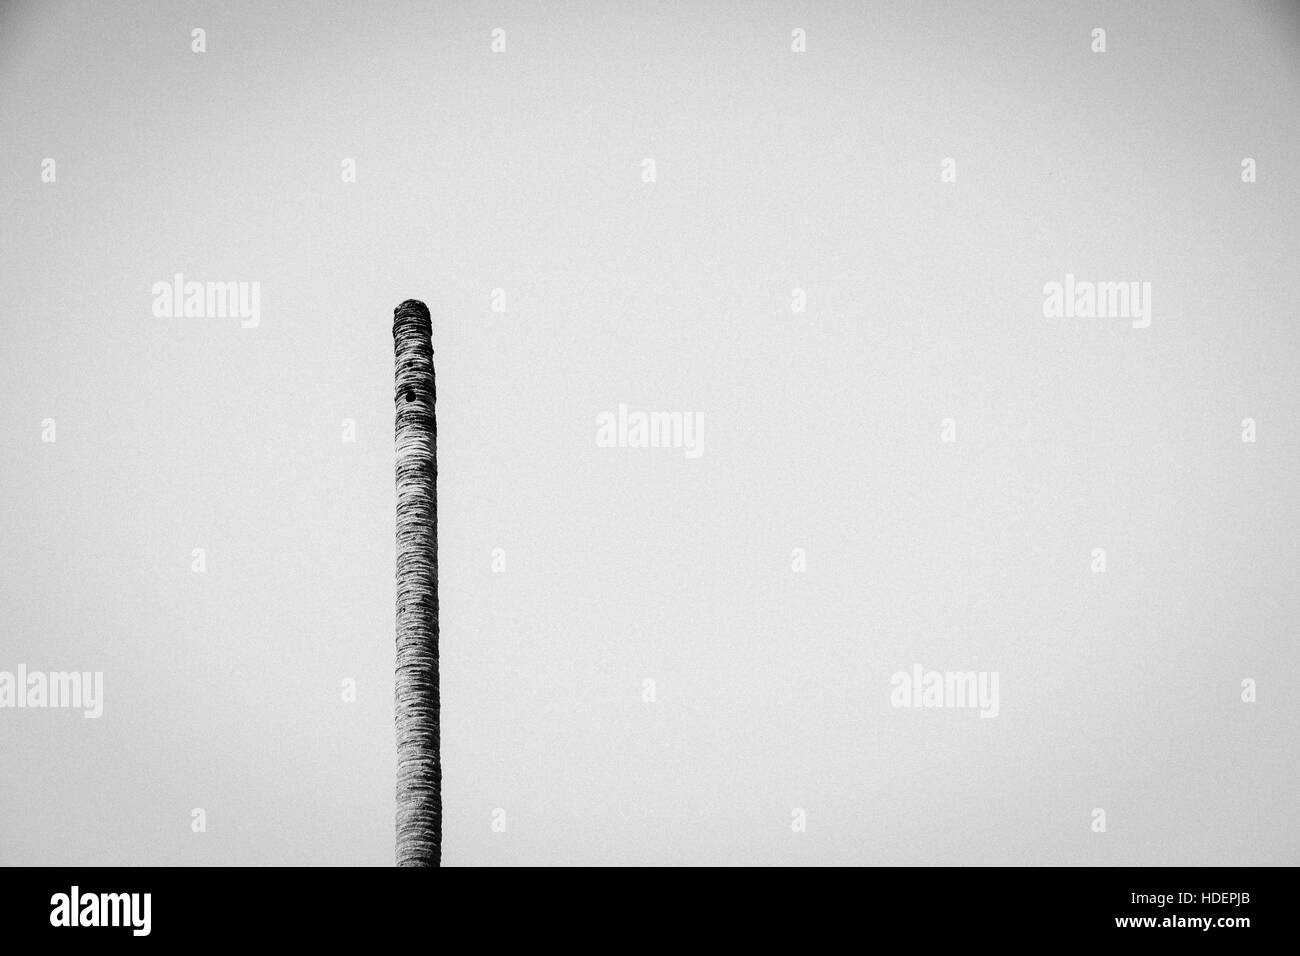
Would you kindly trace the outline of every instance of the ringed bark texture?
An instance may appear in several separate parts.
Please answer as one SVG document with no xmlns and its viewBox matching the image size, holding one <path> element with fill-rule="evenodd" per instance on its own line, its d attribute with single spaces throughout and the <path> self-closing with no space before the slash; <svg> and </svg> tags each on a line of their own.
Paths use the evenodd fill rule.
<svg viewBox="0 0 1300 956">
<path fill-rule="evenodd" d="M 437 546 L 435 383 L 430 314 L 424 303 L 408 299 L 394 310 L 396 409 L 396 577 L 397 581 L 395 707 L 397 746 L 396 825 L 396 862 L 398 866 L 439 866 L 441 842 L 441 780 L 439 712 Z"/>
</svg>

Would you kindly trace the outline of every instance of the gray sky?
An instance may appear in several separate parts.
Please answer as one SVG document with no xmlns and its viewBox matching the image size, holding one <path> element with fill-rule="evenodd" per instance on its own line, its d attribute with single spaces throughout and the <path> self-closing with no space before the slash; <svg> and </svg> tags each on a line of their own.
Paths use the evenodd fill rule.
<svg viewBox="0 0 1300 956">
<path fill-rule="evenodd" d="M 110 4 L 40 2 L 0 6 L 0 669 L 103 671 L 105 713 L 0 708 L 0 864 L 391 864 L 393 827 L 393 606 L 392 307 L 417 296 L 434 312 L 439 421 L 445 863 L 1296 864 L 1297 704 L 1300 220 L 1300 16 L 1290 3 L 670 3 Z M 891 707 L 891 676 L 914 666 L 999 673 L 1000 713 Z M 1065 278 L 1152 283 L 1152 321 L 1043 317 L 1043 286 Z M 596 447 L 596 416 L 619 406 L 702 414 L 704 451 Z M 154 317 L 151 286 L 180 272 L 189 280 L 261 282 L 261 319 Z M 1258 681 L 1258 702 L 1240 701 L 1242 679 Z"/>
</svg>

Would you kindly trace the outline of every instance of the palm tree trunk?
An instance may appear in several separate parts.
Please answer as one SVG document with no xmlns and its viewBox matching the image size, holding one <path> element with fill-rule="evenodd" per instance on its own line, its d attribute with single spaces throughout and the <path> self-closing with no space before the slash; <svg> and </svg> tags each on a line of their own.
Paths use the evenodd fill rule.
<svg viewBox="0 0 1300 956">
<path fill-rule="evenodd" d="M 395 715 L 397 741 L 396 832 L 396 862 L 398 866 L 439 866 L 441 841 L 441 780 L 439 715 L 437 547 L 435 378 L 434 374 L 430 314 L 424 303 L 408 299 L 394 310 L 396 428 L 395 433 L 397 512 L 396 520 L 397 560 Z"/>
</svg>

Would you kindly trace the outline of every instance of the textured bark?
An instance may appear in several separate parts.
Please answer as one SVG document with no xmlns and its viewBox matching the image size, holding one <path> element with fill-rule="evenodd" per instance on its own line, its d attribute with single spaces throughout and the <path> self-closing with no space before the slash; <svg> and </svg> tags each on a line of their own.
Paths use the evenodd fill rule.
<svg viewBox="0 0 1300 956">
<path fill-rule="evenodd" d="M 397 744 L 396 829 L 396 861 L 398 866 L 439 866 L 441 839 L 441 780 L 439 715 L 437 549 L 435 382 L 429 309 L 421 302 L 408 299 L 395 309 L 393 331 L 395 343 L 396 425 L 397 561 L 395 712 Z"/>
</svg>

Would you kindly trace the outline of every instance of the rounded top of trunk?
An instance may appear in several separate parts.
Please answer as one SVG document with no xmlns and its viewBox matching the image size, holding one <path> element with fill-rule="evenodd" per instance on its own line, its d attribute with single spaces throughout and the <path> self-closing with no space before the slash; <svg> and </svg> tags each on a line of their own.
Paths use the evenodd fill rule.
<svg viewBox="0 0 1300 956">
<path fill-rule="evenodd" d="M 408 299 L 399 304 L 394 310 L 393 334 L 396 338 L 402 332 L 431 335 L 431 320 L 430 313 L 426 305 L 421 301 L 413 299 Z"/>
</svg>

